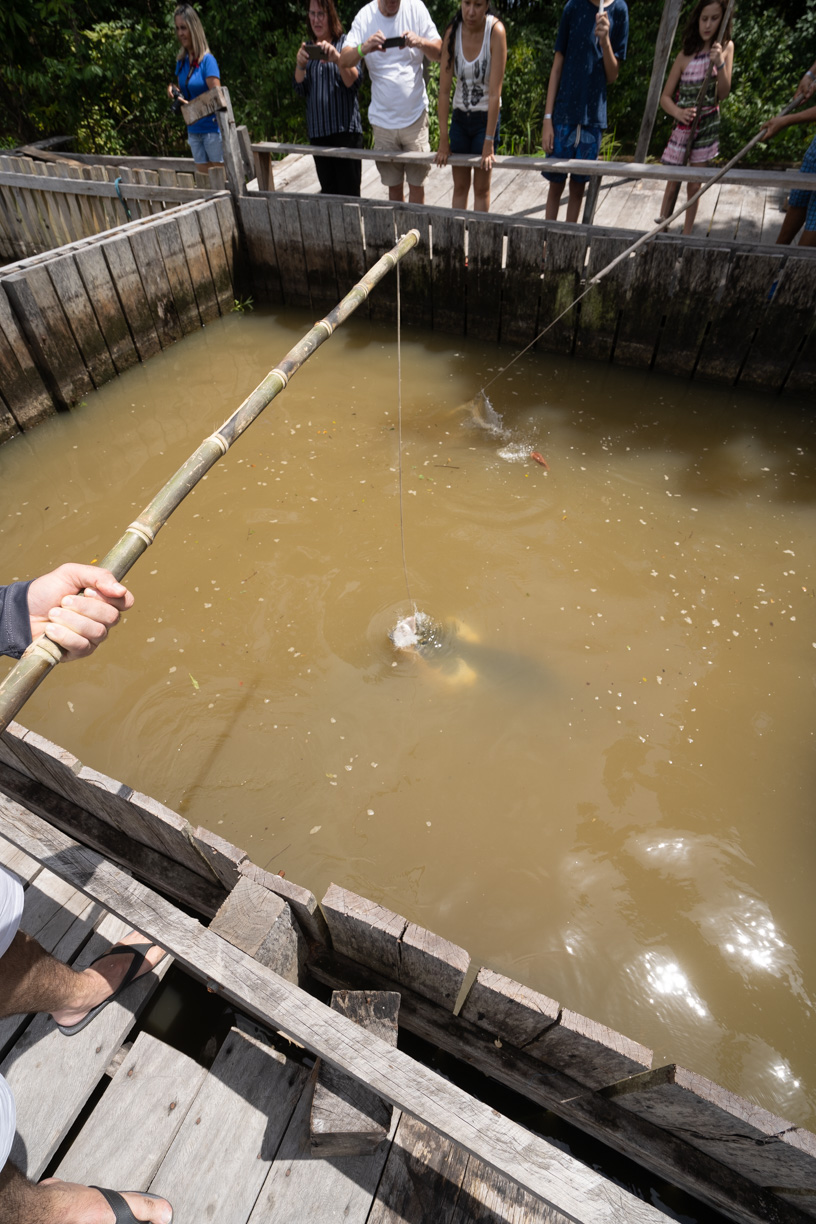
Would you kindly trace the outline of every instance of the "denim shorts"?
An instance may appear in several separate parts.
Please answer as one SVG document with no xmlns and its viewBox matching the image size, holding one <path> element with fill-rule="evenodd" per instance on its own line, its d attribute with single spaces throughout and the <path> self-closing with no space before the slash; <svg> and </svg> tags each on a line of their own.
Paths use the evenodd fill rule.
<svg viewBox="0 0 816 1224">
<path fill-rule="evenodd" d="M 454 108 L 450 125 L 449 136 L 450 152 L 455 154 L 472 155 L 481 155 L 486 133 L 488 115 L 486 110 L 468 112 Z M 494 135 L 494 151 L 497 151 L 500 138 L 500 114 Z"/>
<path fill-rule="evenodd" d="M 195 133 L 188 131 L 188 140 L 194 160 L 197 164 L 214 163 L 223 163 L 223 149 L 220 131 L 213 132 Z"/>
<path fill-rule="evenodd" d="M 816 231 L 816 192 L 803 190 L 798 188 L 791 191 L 789 197 L 789 206 L 807 209 L 805 224 L 805 229 L 809 231 Z M 806 151 L 799 172 L 812 174 L 816 172 L 816 138 L 815 137 Z"/>
<path fill-rule="evenodd" d="M 557 124 L 554 128 L 554 149 L 546 156 L 566 160 L 576 158 L 583 160 L 598 160 L 603 130 L 600 126 L 584 125 Z M 566 173 L 541 171 L 542 176 L 550 182 L 557 183 L 564 183 L 567 177 Z M 574 174 L 570 176 L 576 183 L 587 183 L 589 176 Z"/>
</svg>

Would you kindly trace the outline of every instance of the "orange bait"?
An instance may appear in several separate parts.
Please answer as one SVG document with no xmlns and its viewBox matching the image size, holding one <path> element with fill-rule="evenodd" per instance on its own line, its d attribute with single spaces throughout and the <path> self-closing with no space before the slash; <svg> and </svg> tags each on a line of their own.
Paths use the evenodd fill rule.
<svg viewBox="0 0 816 1224">
<path fill-rule="evenodd" d="M 532 459 L 542 466 L 547 470 L 550 470 L 549 465 L 545 458 L 537 451 L 532 451 L 530 457 Z"/>
</svg>

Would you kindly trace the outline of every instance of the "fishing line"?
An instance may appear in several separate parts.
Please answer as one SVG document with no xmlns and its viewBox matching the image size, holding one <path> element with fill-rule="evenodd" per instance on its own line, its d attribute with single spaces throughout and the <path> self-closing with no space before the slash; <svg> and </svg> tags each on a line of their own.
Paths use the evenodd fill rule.
<svg viewBox="0 0 816 1224">
<path fill-rule="evenodd" d="M 632 256 L 636 250 L 647 243 L 679 217 L 730 170 L 761 140 L 766 130 L 764 125 L 760 130 L 737 154 L 710 179 L 683 205 L 636 241 L 590 279 L 582 292 L 523 349 L 504 367 L 503 367 L 483 386 L 478 394 L 484 394 L 489 387 L 503 375 L 553 327 L 567 314 L 613 269 L 624 260 Z M 778 115 L 786 115 L 804 100 L 798 93 Z"/>
<path fill-rule="evenodd" d="M 409 602 L 416 612 L 411 594 L 406 557 L 403 503 L 402 429 L 401 332 L 401 300 L 400 269 L 399 262 L 396 267 L 397 319 L 397 363 L 398 385 L 398 491 L 401 547 L 402 561 L 407 594 Z"/>
</svg>

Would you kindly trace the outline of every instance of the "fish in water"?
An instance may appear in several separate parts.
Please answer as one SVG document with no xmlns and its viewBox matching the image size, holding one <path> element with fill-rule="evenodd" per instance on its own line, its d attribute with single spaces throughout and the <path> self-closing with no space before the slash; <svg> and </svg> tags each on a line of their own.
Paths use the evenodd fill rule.
<svg viewBox="0 0 816 1224">
<path fill-rule="evenodd" d="M 549 465 L 546 459 L 537 451 L 532 451 L 529 457 L 542 466 L 547 470 L 549 470 Z"/>
<path fill-rule="evenodd" d="M 455 411 L 456 415 L 463 414 L 465 427 L 481 429 L 497 437 L 505 438 L 509 436 L 509 432 L 504 426 L 502 417 L 495 411 L 489 398 L 483 391 L 479 391 L 472 399 L 458 406 Z"/>
<path fill-rule="evenodd" d="M 552 679 L 546 667 L 517 653 L 482 643 L 477 632 L 460 620 L 441 623 L 418 611 L 399 620 L 389 636 L 396 649 L 414 657 L 433 670 L 442 682 L 453 687 L 472 685 L 478 681 L 487 683 L 499 693 L 504 691 L 515 699 L 525 696 L 537 698 L 552 687 Z"/>
</svg>

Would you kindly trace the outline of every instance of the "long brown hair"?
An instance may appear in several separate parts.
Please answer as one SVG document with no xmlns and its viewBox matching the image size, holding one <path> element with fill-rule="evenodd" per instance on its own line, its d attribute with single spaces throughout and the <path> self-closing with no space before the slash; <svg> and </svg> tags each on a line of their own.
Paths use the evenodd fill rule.
<svg viewBox="0 0 816 1224">
<path fill-rule="evenodd" d="M 316 3 L 319 8 L 326 14 L 330 29 L 331 41 L 335 42 L 340 36 L 344 32 L 344 28 L 337 12 L 334 0 L 310 0 L 311 3 Z M 308 33 L 310 42 L 313 37 L 313 31 L 310 23 L 308 23 Z"/>
<path fill-rule="evenodd" d="M 452 69 L 454 58 L 456 34 L 458 28 L 463 22 L 461 4 L 446 28 L 443 37 L 443 44 L 450 30 L 450 40 L 448 46 L 448 60 L 447 67 Z M 490 0 L 488 0 L 486 7 L 486 17 L 490 12 Z"/>
<path fill-rule="evenodd" d="M 716 3 L 720 5 L 721 13 L 720 24 L 725 13 L 727 0 L 698 0 L 683 32 L 682 50 L 685 55 L 692 56 L 701 51 L 703 47 L 703 41 L 700 35 L 699 25 L 702 12 L 709 4 Z M 731 38 L 732 31 L 733 11 L 722 39 L 722 43 L 724 47 Z M 714 40 L 719 38 L 719 28 Z"/>
</svg>

